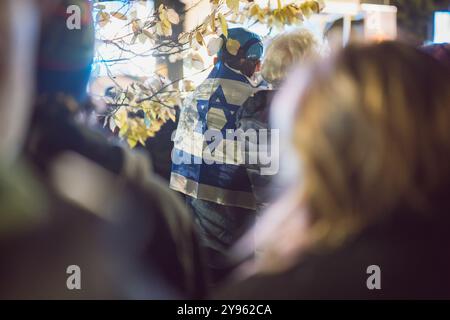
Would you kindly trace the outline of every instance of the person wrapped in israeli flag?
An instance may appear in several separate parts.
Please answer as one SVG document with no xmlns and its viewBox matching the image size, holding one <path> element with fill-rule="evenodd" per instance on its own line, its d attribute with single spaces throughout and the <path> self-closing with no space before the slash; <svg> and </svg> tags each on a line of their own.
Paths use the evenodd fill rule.
<svg viewBox="0 0 450 320">
<path fill-rule="evenodd" d="M 250 226 L 255 218 L 255 200 L 246 170 L 242 165 L 245 160 L 240 152 L 242 143 L 236 134 L 236 113 L 249 97 L 261 88 L 262 84 L 254 80 L 254 74 L 258 71 L 263 51 L 262 39 L 257 35 L 243 28 L 228 29 L 228 38 L 223 37 L 222 49 L 218 53 L 215 66 L 207 78 L 186 101 L 181 111 L 178 127 L 174 139 L 173 161 L 170 188 L 186 195 L 187 201 L 194 213 L 204 245 L 209 249 L 209 264 L 219 279 L 227 267 L 223 259 L 226 251 Z"/>
</svg>

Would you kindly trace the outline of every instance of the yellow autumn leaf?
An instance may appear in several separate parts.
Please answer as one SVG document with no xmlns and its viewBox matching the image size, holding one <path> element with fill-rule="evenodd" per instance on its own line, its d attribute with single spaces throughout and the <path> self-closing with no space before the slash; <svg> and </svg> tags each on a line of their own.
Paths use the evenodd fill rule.
<svg viewBox="0 0 450 320">
<path fill-rule="evenodd" d="M 239 10 L 239 0 L 226 0 L 226 3 L 229 9 L 235 12 L 238 12 Z"/>
<path fill-rule="evenodd" d="M 113 12 L 115 13 L 110 14 L 114 17 L 120 20 L 124 20 L 125 21 L 127 20 L 127 16 L 119 12 Z"/>
<path fill-rule="evenodd" d="M 172 26 L 171 22 L 166 18 L 165 18 L 161 20 L 161 23 L 167 28 L 171 28 Z"/>
<path fill-rule="evenodd" d="M 136 19 L 131 22 L 131 24 L 132 30 L 135 35 L 139 34 L 141 32 L 141 28 L 139 24 L 139 20 Z"/>
<path fill-rule="evenodd" d="M 283 11 L 278 9 L 276 9 L 273 11 L 273 15 L 276 23 L 277 21 L 279 24 L 280 25 L 284 24 L 285 21 L 285 17 Z"/>
<path fill-rule="evenodd" d="M 305 1 L 307 2 L 303 2 L 300 6 L 300 9 L 305 12 L 315 13 L 313 12 L 314 10 L 312 9 L 317 8 L 317 6 L 318 2 L 314 1 Z"/>
<path fill-rule="evenodd" d="M 119 135 L 120 137 L 124 137 L 127 133 L 129 129 L 129 127 L 127 123 L 126 125 L 124 125 L 121 129 L 120 127 Z"/>
<path fill-rule="evenodd" d="M 148 30 L 143 30 L 143 34 L 147 36 L 149 39 L 153 40 L 154 38 L 153 34 Z"/>
<path fill-rule="evenodd" d="M 158 22 L 156 25 L 156 32 L 159 36 L 163 36 L 170 37 L 172 34 L 172 28 L 170 24 L 168 25 L 161 23 L 163 22 Z"/>
<path fill-rule="evenodd" d="M 221 27 L 222 33 L 227 39 L 228 36 L 228 25 L 226 20 L 222 13 L 219 13 L 219 18 L 221 23 Z"/>
<path fill-rule="evenodd" d="M 128 114 L 126 109 L 125 108 L 121 108 L 115 113 L 114 118 L 115 122 L 117 127 L 121 128 L 125 126 L 127 124 L 128 118 Z"/>
<path fill-rule="evenodd" d="M 260 6 L 257 4 L 252 4 L 250 7 L 249 12 L 250 16 L 257 16 L 261 10 Z"/>
<path fill-rule="evenodd" d="M 195 69 L 199 70 L 203 70 L 205 65 L 204 66 L 204 61 L 202 56 L 197 52 L 193 52 L 195 53 L 192 53 L 190 58 L 191 60 L 192 65 Z"/>
<path fill-rule="evenodd" d="M 182 84 L 183 86 L 183 90 L 187 92 L 192 91 L 196 90 L 195 89 L 195 83 L 191 80 L 183 80 Z"/>
<path fill-rule="evenodd" d="M 172 24 L 171 19 L 175 21 L 177 20 L 175 18 L 172 13 L 172 17 L 169 17 L 169 11 L 168 11 L 161 5 L 159 8 L 159 15 L 160 23 L 162 24 L 161 28 L 162 32 L 161 33 L 166 36 L 170 36 L 172 33 Z M 174 12 L 177 16 L 176 12 Z M 179 23 L 179 19 L 178 17 L 178 21 Z"/>
<path fill-rule="evenodd" d="M 214 9 L 210 17 L 210 23 L 211 29 L 214 33 L 216 30 L 216 26 L 215 22 L 216 18 L 216 12 Z"/>
<path fill-rule="evenodd" d="M 189 38 L 191 35 L 190 33 L 186 32 L 182 32 L 178 37 L 178 42 L 181 44 L 185 44 L 189 42 Z"/>
<path fill-rule="evenodd" d="M 267 24 L 270 28 L 271 27 L 274 25 L 274 19 L 273 15 L 269 15 L 267 18 Z"/>
<path fill-rule="evenodd" d="M 103 27 L 107 25 L 110 21 L 110 17 L 109 13 L 108 13 L 101 11 L 97 14 L 96 21 L 100 27 Z"/>
<path fill-rule="evenodd" d="M 168 111 L 168 116 L 171 121 L 176 122 L 176 113 L 174 109 L 172 110 L 169 112 Z"/>
<path fill-rule="evenodd" d="M 167 9 L 167 17 L 168 21 L 169 21 L 173 24 L 178 24 L 180 22 L 180 18 L 177 12 L 173 9 L 169 9 L 168 11 Z"/>
<path fill-rule="evenodd" d="M 132 149 L 136 147 L 137 146 L 137 142 L 138 142 L 136 138 L 132 137 L 128 137 L 127 141 L 130 148 Z"/>
<path fill-rule="evenodd" d="M 314 14 L 314 11 L 312 9 L 312 4 L 309 2 L 307 2 L 301 5 L 302 14 L 307 18 L 308 18 Z"/>
<path fill-rule="evenodd" d="M 206 45 L 205 44 L 205 42 L 203 36 L 201 32 L 197 32 L 196 35 L 196 40 L 200 46 Z"/>
<path fill-rule="evenodd" d="M 237 55 L 238 52 L 240 48 L 240 44 L 239 41 L 232 39 L 228 39 L 226 44 L 226 48 L 228 52 L 232 55 Z"/>
<path fill-rule="evenodd" d="M 293 16 L 296 16 L 298 14 L 298 10 L 297 9 L 294 5 L 290 4 L 291 5 L 286 6 L 286 9 L 289 14 Z"/>
<path fill-rule="evenodd" d="M 265 22 L 266 14 L 265 10 L 264 10 L 257 4 L 252 4 L 249 9 L 248 12 L 249 16 L 254 18 L 258 20 L 260 23 L 264 23 Z"/>
</svg>

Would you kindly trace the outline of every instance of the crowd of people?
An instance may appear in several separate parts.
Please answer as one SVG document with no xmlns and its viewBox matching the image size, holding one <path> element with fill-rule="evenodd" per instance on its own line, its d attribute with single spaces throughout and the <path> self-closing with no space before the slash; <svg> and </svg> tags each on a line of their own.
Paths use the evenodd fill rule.
<svg viewBox="0 0 450 320">
<path fill-rule="evenodd" d="M 450 47 L 446 44 L 417 48 L 397 42 L 355 43 L 339 50 L 326 50 L 324 42 L 304 28 L 279 34 L 266 46 L 260 36 L 244 28 L 231 28 L 223 39 L 211 73 L 181 105 L 170 159 L 168 153 L 154 157 L 158 150 L 131 150 L 85 120 L 92 108 L 86 88 L 90 77 L 95 38 L 90 6 L 83 5 L 83 27 L 79 30 L 67 30 L 65 8 L 70 4 L 87 4 L 86 0 L 35 1 L 31 0 L 0 0 L 0 136 L 0 299 L 191 299 L 450 298 L 450 197 Z M 369 271 L 374 265 L 381 274 L 381 285 L 368 286 Z M 79 286 L 70 287 L 70 273 L 74 266 L 82 271 Z M 162 178 L 153 169 L 171 162 L 170 183 L 166 168 Z M 229 40 L 239 42 L 238 52 L 230 52 Z M 154 146 L 170 146 L 170 140 L 150 144 Z M 152 139 L 166 139 L 169 133 Z"/>
</svg>

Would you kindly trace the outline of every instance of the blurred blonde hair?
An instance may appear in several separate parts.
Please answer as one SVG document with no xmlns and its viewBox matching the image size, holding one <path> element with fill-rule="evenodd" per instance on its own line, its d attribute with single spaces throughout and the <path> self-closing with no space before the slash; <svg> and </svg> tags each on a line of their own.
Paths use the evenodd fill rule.
<svg viewBox="0 0 450 320">
<path fill-rule="evenodd" d="M 303 191 L 311 222 L 311 231 L 317 242 L 326 245 L 334 245 L 346 240 L 352 234 L 361 230 L 365 226 L 399 210 L 403 210 L 428 214 L 436 210 L 436 202 L 441 202 L 450 181 L 450 84 L 447 71 L 431 58 L 412 48 L 396 43 L 387 42 L 379 45 L 360 46 L 356 45 L 348 47 L 330 64 L 319 66 L 312 70 L 313 78 L 300 100 L 293 138 L 304 167 L 304 180 Z"/>
<path fill-rule="evenodd" d="M 312 55 L 315 55 L 319 53 L 319 43 L 311 32 L 306 29 L 302 28 L 292 31 L 283 33 L 274 38 L 267 48 L 262 67 L 262 75 L 265 80 L 272 84 L 277 85 L 281 83 L 286 77 L 292 66 L 303 61 Z"/>
<path fill-rule="evenodd" d="M 431 215 L 447 214 L 450 207 L 448 192 L 450 184 L 450 92 L 449 71 L 433 59 L 413 48 L 396 43 L 387 42 L 374 45 L 351 45 L 333 59 L 316 65 L 292 75 L 285 87 L 292 87 L 299 83 L 299 77 L 306 77 L 310 79 L 302 89 L 293 120 L 293 145 L 301 161 L 303 176 L 298 186 L 293 188 L 281 202 L 285 203 L 285 208 L 280 209 L 280 202 L 267 212 L 264 223 L 268 225 L 277 224 L 271 230 L 262 236 L 259 271 L 278 272 L 290 267 L 305 250 L 326 250 L 340 245 L 369 226 L 398 213 Z M 289 95 L 300 95 L 288 90 Z"/>
</svg>

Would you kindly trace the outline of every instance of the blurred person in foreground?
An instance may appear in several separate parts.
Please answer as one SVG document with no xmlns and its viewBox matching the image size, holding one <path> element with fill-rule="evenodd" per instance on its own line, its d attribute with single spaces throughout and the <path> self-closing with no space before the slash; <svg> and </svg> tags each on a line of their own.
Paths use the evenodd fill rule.
<svg viewBox="0 0 450 320">
<path fill-rule="evenodd" d="M 253 78 L 259 68 L 263 50 L 262 40 L 258 35 L 243 28 L 233 28 L 228 31 L 228 38 L 222 37 L 222 44 L 213 69 L 206 80 L 197 88 L 190 99 L 186 99 L 181 112 L 174 143 L 173 159 L 170 187 L 174 190 L 186 195 L 187 203 L 193 211 L 203 245 L 206 249 L 213 282 L 219 282 L 232 268 L 227 259 L 227 251 L 253 224 L 255 217 L 255 201 L 247 174 L 236 153 L 237 140 L 227 137 L 227 133 L 236 131 L 236 112 L 253 92 L 258 91 L 259 83 Z"/>
<path fill-rule="evenodd" d="M 1 2 L 13 18 L 4 28 L 12 28 L 15 20 L 22 21 L 25 12 L 34 18 L 35 24 L 24 32 L 12 29 L 15 42 L 23 45 L 20 55 L 11 49 L 12 60 L 24 57 L 20 65 L 28 69 L 26 78 L 21 68 L 10 70 L 5 79 L 5 85 L 20 76 L 20 82 L 11 82 L 23 89 L 9 88 L 11 93 L 21 91 L 21 97 L 31 97 L 30 70 L 35 70 L 32 44 L 37 44 L 38 103 L 32 111 L 22 99 L 1 107 L 2 113 L 12 106 L 23 111 L 21 117 L 7 118 L 8 124 L 28 131 L 25 149 L 28 176 L 5 195 L 6 188 L 2 188 L 2 198 L 15 199 L 14 206 L 5 202 L 2 211 L 0 253 L 3 262 L 0 268 L 1 298 L 75 299 L 106 299 L 123 298 L 150 299 L 154 298 L 165 299 L 184 297 L 200 297 L 204 294 L 201 258 L 190 218 L 182 202 L 149 173 L 148 166 L 137 168 L 120 175 L 92 154 L 92 146 L 103 146 L 103 156 L 113 157 L 106 142 L 74 120 L 78 107 L 84 100 L 90 66 L 83 64 L 89 61 L 84 50 L 92 53 L 90 37 L 92 19 L 89 1 L 54 1 L 48 6 L 40 7 L 44 2 L 36 2 L 43 11 L 41 22 L 34 0 Z M 72 4 L 80 5 L 86 18 L 82 29 L 73 31 L 66 30 L 66 6 Z M 66 284 L 68 267 L 74 264 L 80 266 L 82 290 L 69 290 Z M 41 41 L 22 41 L 26 34 L 34 35 L 33 30 L 38 29 L 42 21 Z M 14 181 L 21 177 L 20 173 L 9 169 L 7 177 Z M 53 56 L 52 50 L 71 52 L 67 55 Z M 45 61 L 43 51 L 51 54 L 52 58 Z M 21 140 L 17 137 L 12 143 L 22 147 Z M 31 123 L 28 129 L 28 113 L 32 113 Z M 81 64 L 72 63 L 81 56 Z M 69 84 L 58 83 L 70 78 Z M 46 51 L 48 44 L 54 49 Z M 82 39 L 88 39 L 87 45 Z"/>
<path fill-rule="evenodd" d="M 334 58 L 293 74 L 276 99 L 275 106 L 287 108 L 283 122 L 290 125 L 292 147 L 298 152 L 297 164 L 302 168 L 298 185 L 268 211 L 259 231 L 265 236 L 258 245 L 262 252 L 257 263 L 245 270 L 247 277 L 224 289 L 217 297 L 237 299 L 357 299 L 450 298 L 450 234 L 450 201 L 448 195 L 450 184 L 450 87 L 447 70 L 431 57 L 415 49 L 396 43 L 386 43 L 363 46 L 350 45 Z M 375 268 L 379 270 L 379 281 L 373 276 Z"/>
<path fill-rule="evenodd" d="M 258 157 L 258 161 L 251 163 L 248 158 L 245 165 L 250 180 L 258 211 L 262 210 L 280 193 L 282 188 L 275 182 L 279 167 L 273 163 L 279 160 L 278 150 L 280 141 L 273 141 L 276 147 L 274 151 L 270 149 L 272 144 L 271 135 L 271 127 L 269 123 L 271 103 L 280 86 L 287 76 L 293 65 L 305 63 L 310 59 L 320 56 L 320 45 L 312 33 L 305 28 L 283 33 L 275 37 L 266 49 L 261 71 L 262 76 L 271 89 L 261 89 L 251 96 L 237 112 L 237 128 L 247 132 L 253 130 L 258 136 L 258 141 L 249 139 L 243 142 L 245 146 L 245 156 L 250 157 L 255 150 L 259 154 L 272 154 L 272 162 L 262 164 L 262 157 Z M 281 108 L 271 112 L 284 112 Z M 259 135 L 266 134 L 265 140 Z M 263 168 L 268 169 L 264 173 Z"/>
<path fill-rule="evenodd" d="M 101 229 L 103 225 L 100 219 L 54 196 L 42 181 L 35 175 L 20 154 L 24 142 L 27 128 L 34 84 L 29 70 L 34 70 L 34 55 L 36 48 L 39 25 L 38 9 L 35 2 L 30 0 L 6 0 L 0 2 L 0 31 L 2 35 L 0 63 L 0 119 L 1 125 L 0 156 L 0 255 L 2 263 L 0 265 L 0 299 L 31 298 L 82 298 L 100 296 L 109 298 L 122 296 L 111 277 L 103 273 L 108 269 L 105 264 L 94 258 L 107 255 L 106 251 L 100 250 L 101 246 L 92 231 Z M 66 284 L 66 268 L 74 262 L 84 265 L 85 291 L 75 293 L 68 290 Z M 54 229 L 55 224 L 64 225 L 57 217 L 67 221 L 71 226 L 70 230 L 66 228 Z M 89 266 L 85 264 L 88 258 L 92 258 Z M 79 234 L 77 239 L 69 231 Z"/>
<path fill-rule="evenodd" d="M 147 159 L 139 153 L 131 152 L 121 146 L 119 142 L 107 140 L 102 133 L 93 126 L 88 126 L 84 118 L 93 111 L 87 89 L 90 78 L 94 53 L 95 32 L 91 4 L 85 0 L 58 0 L 50 2 L 42 9 L 42 18 L 36 64 L 36 94 L 29 137 L 27 144 L 27 151 L 33 162 L 44 172 L 51 159 L 65 150 L 72 150 L 95 162 L 115 174 L 138 177 L 147 176 L 151 171 L 151 165 Z M 65 12 L 70 5 L 75 5 L 81 8 L 81 28 L 72 30 L 66 26 L 70 15 Z"/>
</svg>

